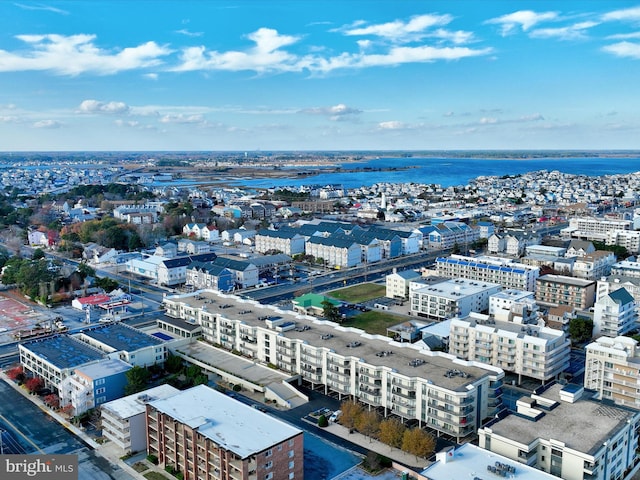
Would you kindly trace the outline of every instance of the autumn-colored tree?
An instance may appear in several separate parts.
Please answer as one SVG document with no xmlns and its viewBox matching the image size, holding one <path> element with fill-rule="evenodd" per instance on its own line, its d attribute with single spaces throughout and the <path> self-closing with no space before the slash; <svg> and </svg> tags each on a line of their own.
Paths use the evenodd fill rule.
<svg viewBox="0 0 640 480">
<path fill-rule="evenodd" d="M 379 440 L 384 443 L 390 446 L 390 448 L 402 448 L 403 438 L 406 428 L 400 420 L 394 418 L 390 418 L 382 421 L 380 424 Z"/>
<path fill-rule="evenodd" d="M 7 377 L 12 380 L 15 381 L 19 382 L 24 380 L 25 376 L 23 368 L 21 365 L 9 369 L 6 373 Z"/>
<path fill-rule="evenodd" d="M 362 412 L 356 419 L 356 423 L 355 426 L 358 431 L 364 435 L 370 437 L 370 442 L 375 435 L 379 432 L 380 426 L 380 419 L 376 411 L 372 410 Z"/>
<path fill-rule="evenodd" d="M 432 454 L 435 448 L 435 439 L 419 427 L 405 430 L 402 443 L 402 450 L 415 455 L 416 459 L 421 458 L 425 458 L 429 455 Z"/>
<path fill-rule="evenodd" d="M 38 377 L 33 377 L 26 380 L 24 384 L 26 389 L 31 393 L 34 393 L 39 390 L 43 387 L 44 383 L 42 379 Z"/>
<path fill-rule="evenodd" d="M 62 407 L 61 407 L 60 411 L 65 414 L 71 416 L 74 410 L 74 406 L 70 403 L 66 405 Z"/>
<path fill-rule="evenodd" d="M 54 409 L 57 409 L 60 405 L 60 400 L 57 394 L 49 394 L 44 397 L 44 403 Z"/>
<path fill-rule="evenodd" d="M 358 417 L 362 414 L 363 410 L 362 405 L 356 402 L 351 400 L 347 400 L 341 404 L 340 410 L 343 411 L 339 421 L 342 425 L 350 429 L 354 428 L 357 422 Z"/>
</svg>

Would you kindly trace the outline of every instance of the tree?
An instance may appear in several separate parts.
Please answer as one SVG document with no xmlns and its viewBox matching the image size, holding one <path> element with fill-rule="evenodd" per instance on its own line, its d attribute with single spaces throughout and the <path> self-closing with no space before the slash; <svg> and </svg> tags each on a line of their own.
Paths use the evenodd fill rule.
<svg viewBox="0 0 640 480">
<path fill-rule="evenodd" d="M 570 320 L 569 325 L 569 334 L 574 343 L 578 343 L 586 341 L 591 339 L 593 330 L 593 320 L 586 318 L 578 317 Z"/>
<path fill-rule="evenodd" d="M 379 440 L 384 443 L 390 446 L 390 448 L 400 448 L 402 447 L 404 432 L 406 431 L 406 427 L 398 419 L 392 418 L 383 420 L 380 424 Z"/>
<path fill-rule="evenodd" d="M 40 248 L 36 248 L 33 252 L 32 259 L 35 260 L 41 259 L 45 258 L 45 254 L 43 250 Z"/>
<path fill-rule="evenodd" d="M 24 371 L 22 365 L 17 366 L 10 369 L 6 372 L 7 377 L 12 380 L 20 383 L 20 382 L 24 381 L 25 377 Z"/>
<path fill-rule="evenodd" d="M 148 370 L 139 366 L 135 366 L 128 370 L 125 374 L 128 383 L 125 386 L 125 394 L 128 395 L 134 394 L 142 391 L 146 389 L 148 381 L 150 380 L 150 374 Z"/>
<path fill-rule="evenodd" d="M 170 353 L 164 363 L 164 367 L 167 372 L 172 374 L 181 372 L 183 368 L 183 360 L 180 356 L 176 355 Z"/>
<path fill-rule="evenodd" d="M 97 287 L 101 288 L 107 292 L 111 292 L 119 287 L 119 283 L 115 280 L 108 277 L 101 277 L 95 279 L 94 283 Z"/>
<path fill-rule="evenodd" d="M 325 415 L 324 414 L 319 416 L 317 424 L 319 428 L 324 428 L 328 426 L 328 421 Z"/>
<path fill-rule="evenodd" d="M 95 277 L 96 273 L 95 269 L 84 262 L 83 262 L 78 265 L 76 270 L 80 275 L 82 279 L 83 280 L 87 278 L 88 277 Z"/>
<path fill-rule="evenodd" d="M 55 409 L 59 408 L 60 404 L 60 400 L 57 394 L 49 394 L 44 397 L 44 403 L 54 409 Z"/>
<path fill-rule="evenodd" d="M 425 458 L 431 454 L 435 448 L 435 439 L 420 428 L 416 427 L 414 428 L 405 430 L 402 443 L 402 450 L 414 455 L 418 458 Z"/>
<path fill-rule="evenodd" d="M 354 428 L 356 424 L 358 417 L 362 414 L 363 410 L 362 405 L 352 400 L 349 400 L 342 403 L 340 407 L 342 414 L 339 421 L 342 425 L 350 429 Z"/>
<path fill-rule="evenodd" d="M 341 315 L 338 307 L 334 303 L 327 299 L 326 299 L 321 302 L 323 309 L 323 315 L 327 320 L 335 322 L 339 322 L 341 319 Z"/>
<path fill-rule="evenodd" d="M 373 437 L 379 432 L 380 428 L 380 419 L 375 410 L 363 411 L 356 419 L 356 423 L 355 426 L 358 431 L 364 435 L 370 437 L 370 443 Z"/>
<path fill-rule="evenodd" d="M 44 384 L 43 380 L 39 377 L 32 377 L 25 381 L 24 385 L 28 392 L 33 394 L 42 388 Z"/>
</svg>

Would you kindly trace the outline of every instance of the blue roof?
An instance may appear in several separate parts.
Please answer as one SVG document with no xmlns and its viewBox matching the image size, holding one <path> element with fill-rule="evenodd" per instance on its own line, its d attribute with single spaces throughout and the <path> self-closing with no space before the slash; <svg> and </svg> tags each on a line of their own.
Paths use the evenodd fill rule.
<svg viewBox="0 0 640 480">
<path fill-rule="evenodd" d="M 81 341 L 67 335 L 59 335 L 55 336 L 23 343 L 22 346 L 61 370 L 76 367 L 105 358 L 105 355 L 97 349 Z"/>
<path fill-rule="evenodd" d="M 120 323 L 112 323 L 105 325 L 99 326 L 84 330 L 82 334 L 111 347 L 118 351 L 125 351 L 129 352 L 138 350 L 146 347 L 160 345 L 164 343 L 162 340 L 127 326 Z"/>
</svg>

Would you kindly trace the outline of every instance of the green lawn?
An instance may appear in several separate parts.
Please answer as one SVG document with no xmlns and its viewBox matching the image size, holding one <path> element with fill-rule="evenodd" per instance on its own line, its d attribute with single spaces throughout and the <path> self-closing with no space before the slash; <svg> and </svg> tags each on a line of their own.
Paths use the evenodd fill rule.
<svg viewBox="0 0 640 480">
<path fill-rule="evenodd" d="M 342 326 L 359 328 L 371 334 L 375 334 L 386 335 L 386 329 L 389 327 L 406 321 L 405 317 L 396 315 L 381 311 L 371 310 L 371 311 L 360 314 L 341 323 Z"/>
<path fill-rule="evenodd" d="M 342 301 L 350 303 L 358 303 L 384 296 L 386 292 L 386 287 L 382 285 L 370 283 L 365 283 L 329 292 L 328 295 Z"/>
</svg>

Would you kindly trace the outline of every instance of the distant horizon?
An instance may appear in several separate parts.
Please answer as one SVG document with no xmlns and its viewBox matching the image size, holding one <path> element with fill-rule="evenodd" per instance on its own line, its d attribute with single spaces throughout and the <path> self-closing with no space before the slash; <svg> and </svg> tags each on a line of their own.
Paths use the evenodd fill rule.
<svg viewBox="0 0 640 480">
<path fill-rule="evenodd" d="M 45 3 L 0 2 L 0 17 L 5 19 L 0 45 L 0 134 L 5 152 L 240 152 L 579 151 L 640 150 L 640 98 L 636 91 L 640 71 L 640 0 L 589 1 L 520 0 L 398 2 L 394 0 L 345 1 L 247 0 L 152 0 L 136 2 L 49 0 Z"/>
</svg>

